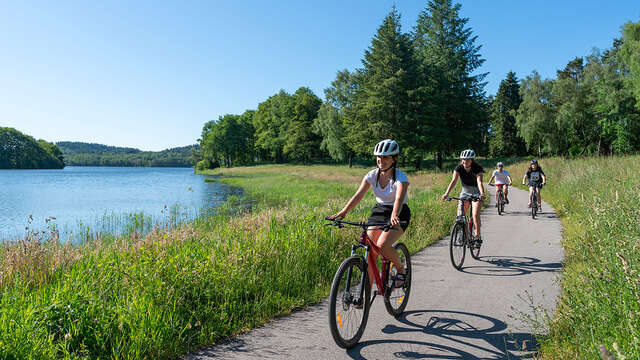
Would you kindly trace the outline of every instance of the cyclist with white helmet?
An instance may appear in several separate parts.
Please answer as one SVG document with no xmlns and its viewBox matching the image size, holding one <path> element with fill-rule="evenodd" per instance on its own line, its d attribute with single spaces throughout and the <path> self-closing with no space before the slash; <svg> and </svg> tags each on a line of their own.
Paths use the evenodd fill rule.
<svg viewBox="0 0 640 360">
<path fill-rule="evenodd" d="M 396 168 L 398 160 L 399 146 L 395 140 L 387 139 L 375 145 L 373 154 L 376 158 L 377 168 L 370 171 L 364 176 L 358 189 L 342 210 L 328 218 L 333 219 L 337 218 L 341 219 L 363 199 L 369 189 L 372 188 L 377 201 L 367 222 L 390 222 L 394 226 L 389 232 L 384 232 L 376 227 L 368 229 L 368 236 L 377 244 L 384 256 L 390 259 L 397 268 L 394 287 L 402 287 L 406 278 L 406 273 L 398 254 L 392 246 L 404 233 L 410 221 L 410 210 L 407 204 L 407 191 L 409 184 L 408 177 L 400 170 Z"/>
<path fill-rule="evenodd" d="M 474 161 L 476 155 L 473 150 L 468 149 L 461 152 L 460 156 L 461 162 L 454 170 L 452 179 L 445 193 L 443 194 L 442 199 L 445 200 L 459 179 L 461 180 L 462 190 L 459 197 L 463 197 L 473 195 L 479 196 L 480 200 L 472 202 L 472 214 L 474 225 L 474 242 L 479 246 L 482 242 L 480 228 L 481 228 L 480 215 L 479 213 L 481 201 L 483 201 L 485 196 L 485 192 L 482 181 L 483 167 Z M 470 201 L 465 201 L 464 210 L 466 212 L 469 206 Z M 458 216 L 463 215 L 458 212 Z"/>
<path fill-rule="evenodd" d="M 500 189 L 502 188 L 506 204 L 509 204 L 508 197 L 508 186 L 512 186 L 512 180 L 510 174 L 507 170 L 503 168 L 504 166 L 502 162 L 497 162 L 497 169 L 493 173 L 488 183 L 491 184 L 495 178 L 495 182 L 496 190 Z M 496 208 L 498 205 L 498 192 L 496 191 Z"/>
</svg>

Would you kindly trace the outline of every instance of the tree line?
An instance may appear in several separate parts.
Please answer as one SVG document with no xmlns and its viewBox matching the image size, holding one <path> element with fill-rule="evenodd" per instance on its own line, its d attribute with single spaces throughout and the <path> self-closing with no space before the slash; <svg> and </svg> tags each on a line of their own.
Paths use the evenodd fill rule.
<svg viewBox="0 0 640 360">
<path fill-rule="evenodd" d="M 502 82 L 495 97 L 487 97 L 484 90 L 486 73 L 477 72 L 484 61 L 472 30 L 467 25 L 469 19 L 460 17 L 460 5 L 448 0 L 430 0 L 410 32 L 402 32 L 399 12 L 393 7 L 377 30 L 364 54 L 361 68 L 338 71 L 336 77 L 324 91 L 324 101 L 304 86 L 292 94 L 281 91 L 241 115 L 227 114 L 205 124 L 201 135 L 198 168 L 207 168 L 261 162 L 309 161 L 315 158 L 330 158 L 351 163 L 354 157 L 369 157 L 374 143 L 385 138 L 393 138 L 401 143 L 401 159 L 419 168 L 423 159 L 433 155 L 439 168 L 443 158 L 466 148 L 473 148 L 479 153 L 493 156 L 615 154 L 634 152 L 639 149 L 640 125 L 638 114 L 640 97 L 640 23 L 626 23 L 621 39 L 616 39 L 612 48 L 570 61 L 554 80 L 543 80 L 536 71 L 521 81 L 511 71 Z"/>
<path fill-rule="evenodd" d="M 195 154 L 198 150 L 198 145 L 193 145 L 168 149 L 160 151 L 142 151 L 136 148 L 118 147 L 92 143 L 76 142 L 58 142 L 57 144 L 63 153 L 67 165 L 76 166 L 114 166 L 137 167 L 191 167 L 195 165 Z"/>
<path fill-rule="evenodd" d="M 59 147 L 52 143 L 47 142 L 43 140 L 36 140 L 32 137 L 21 132 L 13 128 L 5 127 L 0 127 L 0 169 L 59 169 L 64 168 L 65 164 L 62 152 Z"/>
</svg>

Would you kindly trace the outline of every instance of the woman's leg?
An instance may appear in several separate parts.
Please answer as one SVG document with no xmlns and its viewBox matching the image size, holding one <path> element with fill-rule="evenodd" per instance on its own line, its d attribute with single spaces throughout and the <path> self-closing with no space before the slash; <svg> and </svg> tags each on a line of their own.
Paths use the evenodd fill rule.
<svg viewBox="0 0 640 360">
<path fill-rule="evenodd" d="M 532 200 L 532 199 L 534 188 L 533 186 L 529 186 L 529 201 L 528 205 L 530 208 Z"/>
<path fill-rule="evenodd" d="M 398 269 L 398 273 L 405 273 L 404 265 L 401 262 L 401 260 L 396 250 L 391 246 L 405 233 L 400 229 L 392 229 L 387 232 L 382 232 L 377 239 L 376 244 L 381 250 L 383 255 L 392 261 Z"/>
<path fill-rule="evenodd" d="M 505 199 L 506 201 L 508 194 L 508 187 L 510 186 L 506 185 L 502 185 Z"/>
<path fill-rule="evenodd" d="M 541 194 L 540 189 L 541 191 L 540 187 L 536 187 L 535 190 L 536 188 L 537 201 L 540 208 L 541 206 Z"/>
<path fill-rule="evenodd" d="M 474 232 L 476 237 L 479 237 L 481 233 L 480 230 L 481 226 L 480 213 L 480 207 L 481 203 L 482 202 L 478 201 L 472 203 L 472 213 L 474 224 Z"/>
</svg>

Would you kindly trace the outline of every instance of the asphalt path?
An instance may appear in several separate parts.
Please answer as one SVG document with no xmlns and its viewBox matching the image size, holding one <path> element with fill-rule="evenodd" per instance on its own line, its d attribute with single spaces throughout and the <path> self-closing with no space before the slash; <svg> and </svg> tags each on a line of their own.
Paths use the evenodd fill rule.
<svg viewBox="0 0 640 360">
<path fill-rule="evenodd" d="M 448 236 L 431 246 L 412 256 L 412 288 L 408 305 L 404 314 L 397 318 L 390 316 L 384 308 L 383 299 L 377 297 L 372 305 L 366 330 L 358 345 L 350 350 L 341 349 L 334 343 L 328 327 L 328 300 L 276 319 L 261 327 L 228 341 L 185 357 L 192 360 L 217 359 L 422 359 L 525 359 L 534 357 L 537 344 L 532 334 L 539 331 L 528 318 L 539 318 L 545 314 L 552 314 L 559 291 L 559 280 L 563 251 L 560 243 L 562 227 L 552 208 L 543 201 L 543 212 L 533 221 L 527 208 L 528 195 L 526 191 L 510 188 L 509 202 L 502 217 L 497 214 L 492 194 L 489 205 L 481 212 L 483 244 L 479 260 L 474 260 L 468 252 L 462 271 L 453 268 L 449 259 Z M 485 187 L 493 194 L 495 188 Z"/>
</svg>

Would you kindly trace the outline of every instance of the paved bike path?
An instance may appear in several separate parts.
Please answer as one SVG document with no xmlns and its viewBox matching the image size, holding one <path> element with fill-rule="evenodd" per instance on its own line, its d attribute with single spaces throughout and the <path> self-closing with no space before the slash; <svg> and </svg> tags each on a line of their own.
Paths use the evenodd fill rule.
<svg viewBox="0 0 640 360">
<path fill-rule="evenodd" d="M 481 212 L 483 243 L 479 260 L 474 260 L 468 252 L 462 271 L 455 270 L 450 263 L 448 237 L 412 256 L 413 275 L 411 293 L 406 312 L 396 320 L 386 312 L 382 298 L 377 297 L 372 306 L 368 323 L 360 343 L 349 351 L 336 346 L 328 328 L 328 301 L 277 319 L 259 328 L 223 343 L 190 355 L 185 359 L 350 359 L 520 359 L 531 358 L 536 345 L 532 329 L 524 317 L 552 313 L 560 290 L 558 280 L 564 253 L 560 244 L 562 227 L 552 208 L 543 201 L 543 212 L 533 221 L 527 208 L 528 192 L 510 188 L 510 205 L 506 205 L 505 215 L 497 215 L 493 194 L 496 189 L 487 187 L 492 194 L 490 204 Z"/>
</svg>

